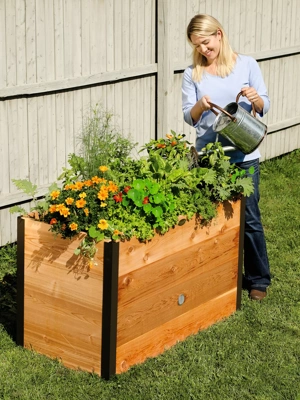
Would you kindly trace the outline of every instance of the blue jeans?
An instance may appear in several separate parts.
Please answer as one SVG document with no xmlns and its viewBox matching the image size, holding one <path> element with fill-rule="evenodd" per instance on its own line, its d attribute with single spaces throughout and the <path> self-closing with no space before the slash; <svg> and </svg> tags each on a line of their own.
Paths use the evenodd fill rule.
<svg viewBox="0 0 300 400">
<path fill-rule="evenodd" d="M 254 192 L 250 197 L 246 197 L 245 222 L 244 247 L 244 270 L 245 274 L 244 279 L 244 283 L 248 289 L 255 289 L 263 291 L 269 286 L 271 281 L 270 274 L 269 264 L 264 233 L 261 221 L 260 211 L 258 203 L 260 198 L 259 189 L 259 178 L 260 174 L 259 169 L 259 159 L 237 163 L 235 164 L 246 171 L 248 176 L 252 177 L 254 185 Z M 255 173 L 251 175 L 247 172 L 252 165 L 255 169 Z"/>
</svg>

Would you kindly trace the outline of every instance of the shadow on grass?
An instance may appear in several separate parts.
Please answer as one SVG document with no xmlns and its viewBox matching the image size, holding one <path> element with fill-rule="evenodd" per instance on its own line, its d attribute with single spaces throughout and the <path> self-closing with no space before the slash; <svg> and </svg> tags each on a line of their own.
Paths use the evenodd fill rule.
<svg viewBox="0 0 300 400">
<path fill-rule="evenodd" d="M 12 337 L 15 342 L 16 339 L 16 331 L 17 309 L 17 282 L 16 259 L 16 246 L 14 249 L 12 246 L 8 246 L 5 248 L 0 249 L 0 323 L 11 337 Z"/>
</svg>

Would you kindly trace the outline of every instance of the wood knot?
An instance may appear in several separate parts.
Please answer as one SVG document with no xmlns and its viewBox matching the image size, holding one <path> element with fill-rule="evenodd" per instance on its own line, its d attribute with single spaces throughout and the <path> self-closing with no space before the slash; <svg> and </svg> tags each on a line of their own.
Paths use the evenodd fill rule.
<svg viewBox="0 0 300 400">
<path fill-rule="evenodd" d="M 129 368 L 128 367 L 126 360 L 123 360 L 120 365 L 121 369 L 121 371 L 125 371 Z"/>
<path fill-rule="evenodd" d="M 143 258 L 144 261 L 147 261 L 149 257 L 149 253 L 146 253 L 144 257 Z"/>
<path fill-rule="evenodd" d="M 128 276 L 126 276 L 123 280 L 123 285 L 126 286 L 127 286 L 131 283 L 132 279 Z"/>
<path fill-rule="evenodd" d="M 132 246 L 128 248 L 128 252 L 130 253 L 134 251 L 134 247 Z"/>
<path fill-rule="evenodd" d="M 196 235 L 196 233 L 194 231 L 191 235 L 191 239 L 194 239 Z"/>
<path fill-rule="evenodd" d="M 170 269 L 171 272 L 174 273 L 177 271 L 177 267 L 176 266 L 172 266 Z"/>
</svg>

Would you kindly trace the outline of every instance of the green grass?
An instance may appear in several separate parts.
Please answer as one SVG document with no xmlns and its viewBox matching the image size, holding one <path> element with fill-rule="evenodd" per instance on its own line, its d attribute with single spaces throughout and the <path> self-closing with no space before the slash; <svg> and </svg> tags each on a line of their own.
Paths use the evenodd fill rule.
<svg viewBox="0 0 300 400">
<path fill-rule="evenodd" d="M 147 360 L 144 364 L 133 367 L 127 372 L 106 382 L 97 376 L 85 372 L 68 370 L 58 362 L 16 346 L 11 336 L 14 332 L 15 310 L 14 304 L 16 292 L 15 285 L 16 246 L 10 246 L 0 249 L 0 327 L 0 399 L 42 400 L 46 399 L 87 400 L 94 399 L 117 400 L 152 399 L 189 399 L 222 400 L 226 399 L 289 400 L 300 400 L 300 207 L 300 152 L 296 151 L 283 157 L 265 162 L 261 166 L 261 209 L 266 236 L 272 275 L 272 283 L 267 298 L 261 303 L 250 301 L 244 291 L 241 310 L 225 320 L 175 346 L 157 358 Z"/>
</svg>

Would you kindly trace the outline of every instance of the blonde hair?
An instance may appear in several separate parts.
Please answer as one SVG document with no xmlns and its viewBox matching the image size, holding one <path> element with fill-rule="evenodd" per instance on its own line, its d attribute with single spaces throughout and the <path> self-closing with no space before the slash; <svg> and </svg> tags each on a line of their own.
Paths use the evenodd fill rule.
<svg viewBox="0 0 300 400">
<path fill-rule="evenodd" d="M 187 28 L 187 37 L 191 45 L 194 47 L 193 52 L 193 66 L 192 79 L 197 82 L 197 81 L 201 81 L 205 66 L 207 66 L 207 59 L 196 50 L 191 41 L 191 35 L 205 37 L 217 34 L 218 30 L 221 32 L 220 51 L 218 57 L 218 61 L 216 71 L 217 76 L 225 77 L 228 76 L 233 70 L 235 62 L 235 54 L 230 46 L 228 38 L 221 24 L 212 16 L 204 14 L 198 14 L 192 18 Z"/>
</svg>

